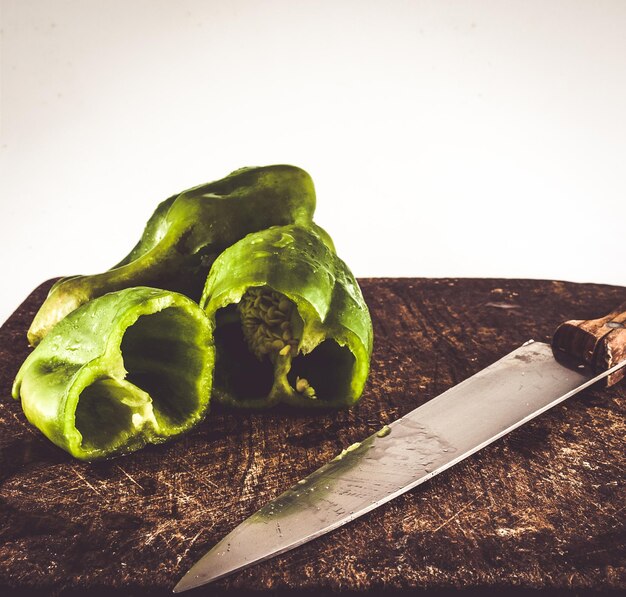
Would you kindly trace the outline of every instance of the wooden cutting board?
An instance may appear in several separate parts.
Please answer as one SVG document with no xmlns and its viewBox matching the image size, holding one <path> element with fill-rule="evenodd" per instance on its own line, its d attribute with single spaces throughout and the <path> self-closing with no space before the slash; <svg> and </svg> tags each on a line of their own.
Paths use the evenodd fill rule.
<svg viewBox="0 0 626 597">
<path fill-rule="evenodd" d="M 282 410 L 258 414 L 213 411 L 202 425 L 182 440 L 104 463 L 79 463 L 51 444 L 26 422 L 19 404 L 10 397 L 11 382 L 27 353 L 26 331 L 51 282 L 39 286 L 0 330 L 0 594 L 73 594 L 166 595 L 192 563 L 240 521 L 347 447 L 493 362 L 530 338 L 548 341 L 556 325 L 566 319 L 598 318 L 626 299 L 626 288 L 550 281 L 462 279 L 362 279 L 360 283 L 374 319 L 375 347 L 370 378 L 362 401 L 352 410 L 326 414 Z M 272 595 L 321 594 L 339 591 L 408 593 L 417 588 L 439 593 L 461 588 L 496 594 L 505 589 L 540 589 L 552 593 L 626 590 L 625 487 L 626 383 L 607 390 L 595 389 L 583 392 L 432 480 L 354 522 L 298 549 L 190 594 L 241 595 L 255 589 Z"/>
</svg>

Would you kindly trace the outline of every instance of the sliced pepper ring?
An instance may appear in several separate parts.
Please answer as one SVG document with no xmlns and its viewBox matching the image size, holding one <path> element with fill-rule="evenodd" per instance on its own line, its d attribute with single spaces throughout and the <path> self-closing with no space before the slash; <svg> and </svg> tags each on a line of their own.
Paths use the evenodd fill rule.
<svg viewBox="0 0 626 597">
<path fill-rule="evenodd" d="M 319 408 L 335 408 L 353 405 L 362 394 L 369 370 L 373 339 L 370 315 L 357 283 L 350 271 L 329 245 L 326 233 L 315 225 L 307 226 L 291 225 L 276 227 L 250 234 L 224 251 L 213 264 L 200 304 L 215 324 L 216 370 L 213 390 L 215 399 L 230 406 L 248 408 L 267 408 L 280 402 L 297 406 Z"/>
<path fill-rule="evenodd" d="M 146 287 L 136 287 L 104 295 L 81 306 L 59 322 L 30 355 L 20 369 L 13 386 L 13 397 L 20 398 L 27 420 L 37 427 L 53 442 L 77 458 L 90 461 L 131 452 L 149 443 L 160 443 L 187 431 L 204 418 L 209 406 L 214 359 L 212 326 L 208 318 L 194 302 L 180 294 Z"/>
</svg>

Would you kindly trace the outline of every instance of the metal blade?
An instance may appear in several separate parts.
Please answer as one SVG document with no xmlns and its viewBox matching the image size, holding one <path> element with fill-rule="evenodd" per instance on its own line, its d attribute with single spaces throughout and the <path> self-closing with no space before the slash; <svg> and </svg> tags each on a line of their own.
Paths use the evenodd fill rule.
<svg viewBox="0 0 626 597">
<path fill-rule="evenodd" d="M 299 482 L 239 525 L 196 563 L 176 586 L 173 592 L 181 592 L 218 579 L 256 563 L 285 552 L 343 525 L 433 477 L 514 429 L 626 364 L 621 364 L 597 376 L 566 367 L 556 361 L 549 345 L 531 341 L 480 372 L 404 416 L 362 442 L 351 446 L 336 458 Z"/>
</svg>

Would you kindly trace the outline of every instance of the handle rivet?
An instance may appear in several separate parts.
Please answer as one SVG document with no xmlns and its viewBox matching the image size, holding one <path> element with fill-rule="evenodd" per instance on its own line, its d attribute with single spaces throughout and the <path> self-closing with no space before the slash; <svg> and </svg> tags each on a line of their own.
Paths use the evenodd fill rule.
<svg viewBox="0 0 626 597">
<path fill-rule="evenodd" d="M 613 321 L 606 323 L 606 326 L 610 328 L 625 328 L 626 326 L 624 323 Z"/>
</svg>

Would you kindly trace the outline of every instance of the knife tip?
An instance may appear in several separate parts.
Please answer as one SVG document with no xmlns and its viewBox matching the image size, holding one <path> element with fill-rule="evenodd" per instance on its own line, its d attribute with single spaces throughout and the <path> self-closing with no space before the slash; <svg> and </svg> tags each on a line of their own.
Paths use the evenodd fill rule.
<svg viewBox="0 0 626 597">
<path fill-rule="evenodd" d="M 189 590 L 198 586 L 204 583 L 195 582 L 194 584 L 194 580 L 197 580 L 197 577 L 191 578 L 190 579 L 189 574 L 187 574 L 178 582 L 172 590 L 172 592 L 176 594 Z"/>
<path fill-rule="evenodd" d="M 204 573 L 198 574 L 194 567 L 188 571 L 172 590 L 172 592 L 176 594 L 196 588 L 214 581 L 228 574 L 218 575 L 212 575 Z"/>
<path fill-rule="evenodd" d="M 184 591 L 185 589 L 179 586 L 181 584 L 179 583 L 172 589 L 172 593 L 176 594 Z"/>
</svg>

